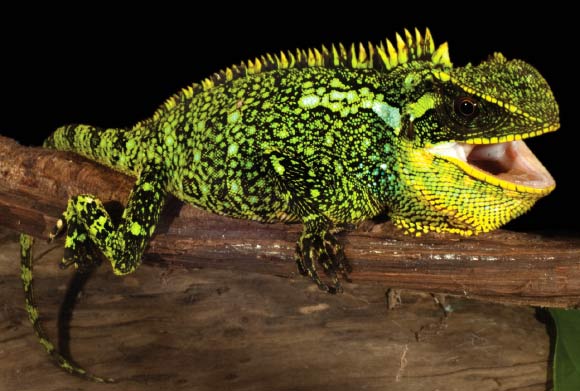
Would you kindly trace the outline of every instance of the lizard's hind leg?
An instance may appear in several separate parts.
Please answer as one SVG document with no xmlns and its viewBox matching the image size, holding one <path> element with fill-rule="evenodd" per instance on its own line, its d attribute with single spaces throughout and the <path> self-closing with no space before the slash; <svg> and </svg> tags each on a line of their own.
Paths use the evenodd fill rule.
<svg viewBox="0 0 580 391">
<path fill-rule="evenodd" d="M 143 170 L 131 193 L 126 207 L 123 212 L 119 225 L 116 227 L 101 201 L 94 196 L 86 194 L 76 196 L 70 199 L 61 219 L 57 223 L 52 237 L 56 236 L 66 228 L 65 251 L 62 263 L 63 267 L 73 264 L 78 267 L 82 267 L 86 263 L 90 265 L 93 261 L 92 257 L 97 257 L 96 250 L 100 251 L 110 262 L 115 274 L 122 275 L 133 272 L 140 265 L 143 253 L 154 231 L 166 198 L 166 176 L 162 167 L 151 165 Z"/>
<path fill-rule="evenodd" d="M 66 209 L 50 237 L 51 239 L 66 231 L 64 256 L 61 262 L 62 267 L 73 265 L 81 272 L 87 271 L 99 262 L 99 252 L 110 261 L 115 274 L 121 275 L 133 272 L 139 265 L 144 251 L 153 233 L 166 198 L 166 175 L 163 167 L 152 164 L 142 171 L 131 194 L 118 226 L 115 225 L 99 199 L 91 195 L 78 195 L 70 199 Z M 35 331 L 46 350 L 64 370 L 98 382 L 109 381 L 90 374 L 64 357 L 48 339 L 38 320 L 38 311 L 32 289 L 32 256 L 31 251 L 32 239 L 24 234 L 21 238 L 22 279 L 24 286 L 26 301 L 26 308 Z"/>
<path fill-rule="evenodd" d="M 296 247 L 295 259 L 300 273 L 309 276 L 317 285 L 320 289 L 332 293 L 343 291 L 337 273 L 347 277 L 350 270 L 350 266 L 345 258 L 342 248 L 331 231 L 332 223 L 325 213 L 328 208 L 324 200 L 331 199 L 330 186 L 318 179 L 312 166 L 301 160 L 286 156 L 283 152 L 276 150 L 270 150 L 264 153 L 271 168 L 270 172 L 279 189 L 282 198 L 286 198 L 292 214 L 301 217 L 304 227 Z M 329 285 L 321 279 L 317 269 L 318 264 L 330 281 Z M 333 178 L 329 178 L 330 183 L 334 183 Z"/>
<path fill-rule="evenodd" d="M 89 270 L 101 263 L 98 250 L 91 240 L 84 227 L 79 221 L 78 217 L 74 213 L 67 217 L 66 211 L 61 218 L 57 222 L 49 238 L 49 243 L 59 236 L 66 230 L 67 236 L 65 243 L 63 257 L 60 265 L 63 269 L 71 265 L 82 271 Z"/>
</svg>

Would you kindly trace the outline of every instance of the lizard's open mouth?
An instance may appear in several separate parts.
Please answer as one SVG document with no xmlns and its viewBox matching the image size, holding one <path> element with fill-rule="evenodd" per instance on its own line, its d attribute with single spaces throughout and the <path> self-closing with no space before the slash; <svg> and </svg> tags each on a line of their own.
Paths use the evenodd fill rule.
<svg viewBox="0 0 580 391">
<path fill-rule="evenodd" d="M 544 195 L 552 191 L 556 183 L 550 174 L 522 140 L 513 141 L 493 144 L 469 144 L 457 142 L 444 143 L 431 147 L 428 151 L 457 165 L 469 175 L 478 179 L 509 190 Z"/>
</svg>

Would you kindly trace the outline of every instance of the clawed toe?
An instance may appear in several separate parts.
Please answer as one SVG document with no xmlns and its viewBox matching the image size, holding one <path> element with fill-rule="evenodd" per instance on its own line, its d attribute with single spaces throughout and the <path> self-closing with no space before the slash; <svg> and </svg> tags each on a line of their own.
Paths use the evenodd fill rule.
<svg viewBox="0 0 580 391">
<path fill-rule="evenodd" d="M 52 243 L 54 240 L 56 238 L 64 232 L 65 224 L 63 218 L 60 218 L 56 221 L 55 225 L 50 233 L 49 232 L 49 237 L 47 241 L 48 243 Z"/>
<path fill-rule="evenodd" d="M 342 248 L 336 239 L 332 234 L 326 232 L 321 234 L 304 233 L 298 242 L 296 250 L 296 259 L 299 272 L 303 275 L 308 275 L 317 285 L 322 290 L 332 294 L 338 293 L 343 291 L 340 281 L 337 274 L 339 273 L 349 282 L 348 273 L 351 269 L 344 255 Z M 321 266 L 324 273 L 330 280 L 330 284 L 322 281 L 317 271 L 317 263 Z"/>
</svg>

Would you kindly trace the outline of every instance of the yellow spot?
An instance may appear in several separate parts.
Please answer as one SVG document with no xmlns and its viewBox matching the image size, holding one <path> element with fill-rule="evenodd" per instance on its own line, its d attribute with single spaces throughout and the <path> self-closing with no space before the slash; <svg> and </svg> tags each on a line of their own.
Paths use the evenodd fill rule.
<svg viewBox="0 0 580 391">
<path fill-rule="evenodd" d="M 238 150 L 238 145 L 235 143 L 233 143 L 228 146 L 227 154 L 231 156 L 236 154 Z"/>
<path fill-rule="evenodd" d="M 74 238 L 67 236 L 65 239 L 65 248 L 74 248 Z"/>
<path fill-rule="evenodd" d="M 319 103 L 320 102 L 320 98 L 316 95 L 308 95 L 303 97 L 299 100 L 299 104 L 301 107 L 308 108 L 312 108 L 316 107 Z"/>
<path fill-rule="evenodd" d="M 134 222 L 131 224 L 130 231 L 133 235 L 138 236 L 141 234 L 141 226 L 138 222 Z"/>
<path fill-rule="evenodd" d="M 21 278 L 24 282 L 29 283 L 32 279 L 32 275 L 31 270 L 27 267 L 23 265 L 21 267 Z"/>
<path fill-rule="evenodd" d="M 227 119 L 228 123 L 235 123 L 239 120 L 241 116 L 239 111 L 233 111 L 233 112 L 229 114 Z"/>
<path fill-rule="evenodd" d="M 327 146 L 331 147 L 334 143 L 334 137 L 333 139 L 332 135 L 326 135 L 325 137 L 324 144 Z"/>
<path fill-rule="evenodd" d="M 283 165 L 282 165 L 277 157 L 271 157 L 272 164 L 274 169 L 277 173 L 278 175 L 283 176 L 285 172 L 285 169 Z"/>
<path fill-rule="evenodd" d="M 53 344 L 49 341 L 43 338 L 40 338 L 39 340 L 40 344 L 44 347 L 46 351 L 50 352 L 54 350 L 55 349 Z"/>
<path fill-rule="evenodd" d="M 337 78 L 333 78 L 330 82 L 330 86 L 334 88 L 343 89 L 348 88 Z"/>
<path fill-rule="evenodd" d="M 26 309 L 31 323 L 35 323 L 38 319 L 38 312 L 36 308 L 32 306 L 27 306 L 27 308 Z"/>
</svg>

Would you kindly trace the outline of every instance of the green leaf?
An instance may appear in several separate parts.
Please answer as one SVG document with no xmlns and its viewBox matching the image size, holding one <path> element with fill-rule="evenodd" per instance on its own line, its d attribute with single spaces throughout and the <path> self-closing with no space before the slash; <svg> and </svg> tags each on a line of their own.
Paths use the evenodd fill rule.
<svg viewBox="0 0 580 391">
<path fill-rule="evenodd" d="M 556 338 L 553 367 L 553 373 L 554 391 L 563 391 L 580 390 L 580 310 L 568 310 L 552 308 L 549 310 L 555 322 L 557 334 Z"/>
</svg>

